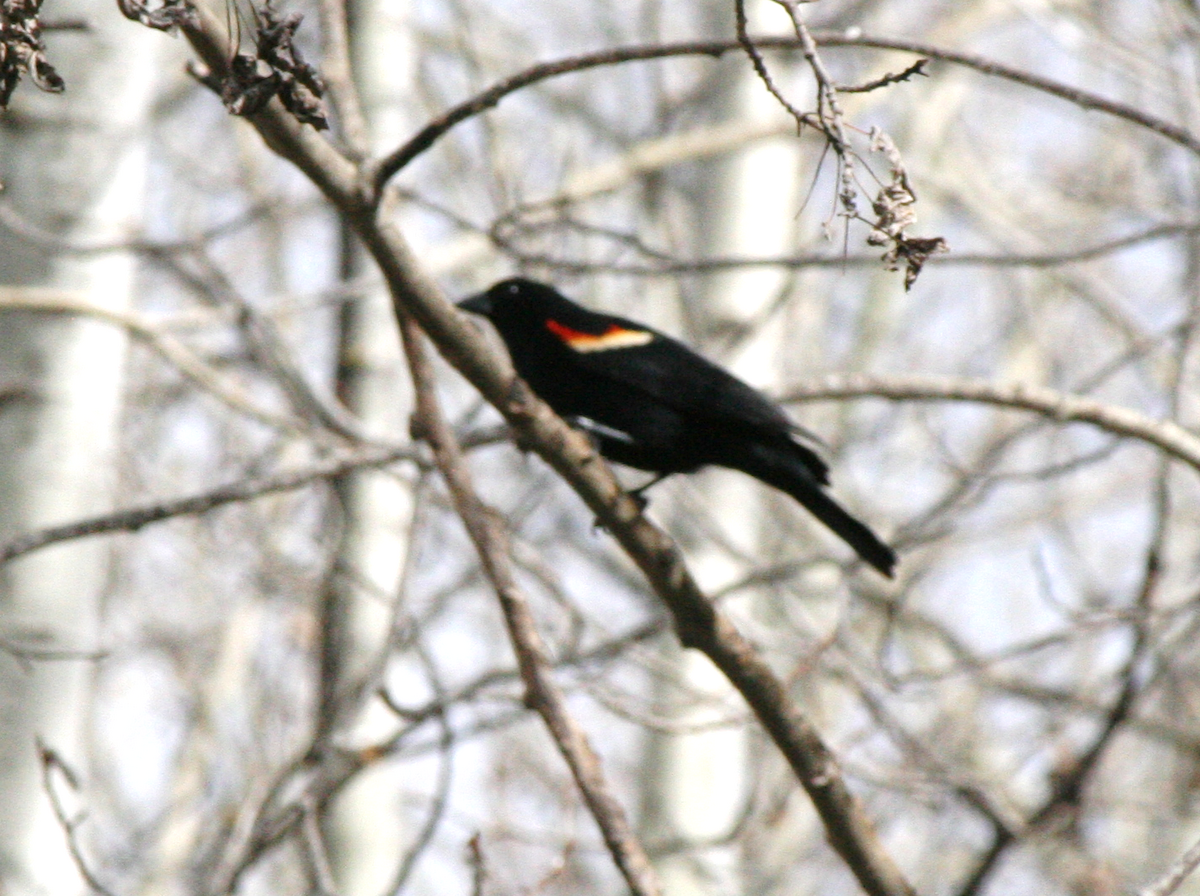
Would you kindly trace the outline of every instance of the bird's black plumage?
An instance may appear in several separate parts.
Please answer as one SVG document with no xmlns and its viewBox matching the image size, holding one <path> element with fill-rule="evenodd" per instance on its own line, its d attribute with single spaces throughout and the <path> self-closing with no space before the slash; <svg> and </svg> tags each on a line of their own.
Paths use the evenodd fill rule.
<svg viewBox="0 0 1200 896">
<path fill-rule="evenodd" d="M 462 309 L 487 317 L 505 342 L 517 372 L 558 414 L 591 433 L 605 457 L 625 465 L 662 474 L 691 472 L 709 464 L 740 470 L 791 495 L 853 548 L 863 560 L 890 578 L 897 560 L 893 551 L 827 495 L 828 467 L 814 451 L 794 439 L 796 429 L 782 410 L 760 393 L 673 338 L 627 319 L 594 313 L 568 300 L 550 286 L 521 277 L 500 282 L 485 292 L 459 303 Z"/>
</svg>

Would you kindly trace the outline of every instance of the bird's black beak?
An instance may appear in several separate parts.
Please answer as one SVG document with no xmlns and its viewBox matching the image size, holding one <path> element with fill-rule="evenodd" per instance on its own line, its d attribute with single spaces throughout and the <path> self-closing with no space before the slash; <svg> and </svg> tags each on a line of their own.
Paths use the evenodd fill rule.
<svg viewBox="0 0 1200 896">
<path fill-rule="evenodd" d="M 493 312 L 493 303 L 490 295 L 487 291 L 461 301 L 457 303 L 457 307 L 462 310 L 487 317 Z"/>
</svg>

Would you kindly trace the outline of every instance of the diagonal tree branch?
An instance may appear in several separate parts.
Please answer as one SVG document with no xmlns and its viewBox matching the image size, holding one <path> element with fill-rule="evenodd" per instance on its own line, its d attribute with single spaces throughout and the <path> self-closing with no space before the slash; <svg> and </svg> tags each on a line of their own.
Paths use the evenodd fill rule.
<svg viewBox="0 0 1200 896">
<path fill-rule="evenodd" d="M 790 700 L 781 681 L 728 620 L 719 614 L 694 581 L 673 541 L 642 515 L 638 501 L 625 493 L 587 438 L 571 429 L 524 385 L 474 326 L 447 301 L 392 221 L 379 211 L 372 180 L 309 128 L 298 125 L 275 100 L 248 118 L 273 150 L 293 163 L 319 187 L 353 227 L 381 269 L 393 297 L 398 321 L 413 317 L 446 359 L 499 410 L 516 432 L 518 442 L 535 450 L 571 485 L 635 563 L 670 610 L 682 643 L 703 650 L 739 689 L 799 778 L 818 810 L 830 840 L 867 893 L 877 896 L 906 896 L 915 892 L 882 846 L 859 801 L 851 793 L 833 757 L 810 722 Z M 223 72 L 228 50 L 221 26 L 212 14 L 202 10 L 194 23 L 181 29 L 212 71 Z"/>
<path fill-rule="evenodd" d="M 415 434 L 428 441 L 457 511 L 479 555 L 484 572 L 498 597 L 525 687 L 525 703 L 543 719 L 574 778 L 616 864 L 634 896 L 659 896 L 661 889 L 653 869 L 635 834 L 623 808 L 610 790 L 599 759 L 580 724 L 567 712 L 565 697 L 553 679 L 549 652 L 537 629 L 525 595 L 516 580 L 511 561 L 505 523 L 477 495 L 460 448 L 442 414 L 434 391 L 432 366 L 425 353 L 420 329 L 406 316 L 399 321 L 416 393 Z"/>
</svg>

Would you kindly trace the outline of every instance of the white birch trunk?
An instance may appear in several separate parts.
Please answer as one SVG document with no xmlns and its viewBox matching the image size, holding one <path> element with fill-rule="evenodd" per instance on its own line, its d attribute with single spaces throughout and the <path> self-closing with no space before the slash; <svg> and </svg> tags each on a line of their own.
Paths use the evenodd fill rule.
<svg viewBox="0 0 1200 896">
<path fill-rule="evenodd" d="M 340 719 L 341 734 L 361 745 L 379 739 L 395 720 L 377 701 L 356 699 L 365 684 L 375 681 L 386 658 L 407 547 L 414 498 L 408 486 L 386 472 L 364 471 L 345 478 L 339 485 L 344 527 L 338 567 L 326 597 L 327 657 L 325 686 L 336 704 L 362 707 L 359 717 Z M 402 798 L 407 783 L 387 763 L 362 771 L 331 806 L 324 823 L 330 858 L 339 893 L 345 896 L 377 896 L 388 891 L 404 854 L 407 833 Z M 411 403 L 397 329 L 388 293 L 380 288 L 357 297 L 341 316 L 339 396 L 371 432 L 400 441 L 406 438 Z M 412 86 L 410 39 L 406 5 L 372 0 L 353 0 L 351 5 L 351 44 L 357 85 L 362 99 L 373 153 L 385 152 L 399 144 L 407 124 L 406 99 Z M 362 251 L 350 248 L 351 276 L 366 264 Z"/>
<path fill-rule="evenodd" d="M 698 849 L 669 853 L 657 861 L 665 892 L 673 896 L 745 893 L 747 880 L 738 846 L 719 842 L 734 831 L 749 795 L 747 728 L 736 725 L 678 735 L 659 734 L 652 736 L 645 779 L 648 834 L 657 843 L 709 844 Z M 715 164 L 707 208 L 695 210 L 695 218 L 706 225 L 698 237 L 700 255 L 750 257 L 786 254 L 794 246 L 800 159 L 794 137 L 762 139 L 722 163 Z M 766 268 L 727 272 L 711 279 L 698 330 L 712 332 L 750 323 L 771 303 L 784 283 L 784 273 Z M 731 543 L 754 557 L 763 525 L 758 483 L 724 475 L 705 482 L 705 507 L 712 509 L 711 525 L 720 529 Z M 703 727 L 745 711 L 739 698 L 710 661 L 694 651 L 681 654 L 677 674 L 684 687 L 704 698 L 672 719 L 675 725 Z M 779 333 L 773 328 L 744 342 L 735 357 L 721 359 L 733 372 L 757 387 L 770 388 L 778 374 Z M 747 65 L 742 76 L 732 86 L 728 105 L 738 119 L 771 119 L 781 112 Z M 737 578 L 744 571 L 720 551 L 700 549 L 689 556 L 694 573 L 709 591 Z"/>
<path fill-rule="evenodd" d="M 0 264 L 0 459 L 0 538 L 102 512 L 113 505 L 125 338 L 119 330 L 86 316 L 3 311 L 2 296 L 34 291 L 115 311 L 129 307 L 135 260 L 125 253 L 80 256 L 22 243 L 4 233 Z M 68 84 L 63 96 L 39 95 L 23 84 L 0 137 L 0 176 L 6 184 L 5 201 L 29 222 L 61 239 L 90 244 L 118 242 L 134 234 L 141 209 L 145 168 L 144 122 L 154 81 L 154 47 L 162 38 L 123 20 L 109 5 L 78 2 L 54 6 L 54 16 L 87 18 L 92 27 L 87 33 L 51 37 L 51 54 Z M 85 767 L 84 732 L 92 671 L 88 659 L 19 662 L 13 654 L 0 653 L 0 890 L 8 896 L 69 896 L 84 889 L 42 785 L 36 742 L 40 739 L 81 772 Z M 0 639 L 15 647 L 88 652 L 97 649 L 98 605 L 106 582 L 108 549 L 103 541 L 91 540 L 47 549 L 0 568 Z"/>
</svg>

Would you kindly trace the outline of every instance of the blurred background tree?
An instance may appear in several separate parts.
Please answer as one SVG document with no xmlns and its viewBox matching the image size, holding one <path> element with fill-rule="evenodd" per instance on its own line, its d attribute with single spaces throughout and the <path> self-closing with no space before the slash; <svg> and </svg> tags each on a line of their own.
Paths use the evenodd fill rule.
<svg viewBox="0 0 1200 896">
<path fill-rule="evenodd" d="M 1105 3 L 824 0 L 800 8 L 832 84 L 868 87 L 929 57 L 922 74 L 836 97 L 852 161 L 849 174 L 819 127 L 800 127 L 736 44 L 734 3 L 448 4 L 326 1 L 278 8 L 306 14 L 296 42 L 328 79 L 329 140 L 351 159 L 383 157 L 452 106 L 537 63 L 621 46 L 726 40 L 733 50 L 604 65 L 538 81 L 450 130 L 395 178 L 385 205 L 427 274 L 458 298 L 516 271 L 553 281 L 578 301 L 671 331 L 779 399 L 824 443 L 839 498 L 892 541 L 902 558 L 894 584 L 877 578 L 784 496 L 726 470 L 673 478 L 651 490 L 649 514 L 678 540 L 705 592 L 738 623 L 824 737 L 893 859 L 920 894 L 1112 894 L 1150 885 L 1199 837 L 1200 694 L 1195 631 L 1200 624 L 1200 373 L 1196 337 L 1200 236 L 1200 8 L 1185 0 Z M 57 0 L 42 9 L 45 41 L 67 89 L 57 97 L 20 85 L 0 126 L 0 785 L 0 894 L 346 893 L 619 893 L 627 890 L 553 741 L 528 707 L 501 615 L 431 453 L 408 433 L 413 388 L 383 281 L 340 212 L 185 69 L 190 47 L 123 19 L 112 4 Z M 667 894 L 835 894 L 861 891 L 790 769 L 737 694 L 699 653 L 682 650 L 663 607 L 594 516 L 540 459 L 515 449 L 471 385 L 435 358 L 437 392 L 468 453 L 480 495 L 503 514 L 517 581 L 529 599 L 571 713 L 586 732 Z M 864 219 L 900 164 L 916 200 L 914 234 L 947 238 L 909 289 L 848 212 L 847 184 Z M 813 60 L 756 39 L 774 90 L 800 111 L 818 109 Z M 28 534 L 132 507 L 156 519 L 112 517 L 111 533 L 29 550 Z M 747 8 L 750 35 L 796 40 L 787 7 L 765 1 Z M 253 42 L 255 10 L 214 8 L 244 49 Z"/>
</svg>

